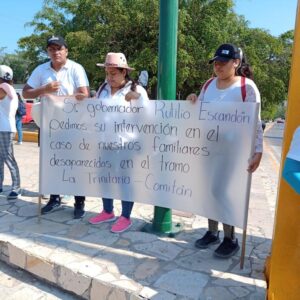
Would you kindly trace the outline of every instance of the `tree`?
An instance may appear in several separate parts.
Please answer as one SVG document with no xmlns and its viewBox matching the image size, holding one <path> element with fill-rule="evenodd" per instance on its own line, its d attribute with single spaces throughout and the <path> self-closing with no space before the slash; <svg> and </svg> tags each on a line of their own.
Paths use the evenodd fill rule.
<svg viewBox="0 0 300 300">
<path fill-rule="evenodd" d="M 28 74 L 27 73 L 27 68 L 28 62 L 25 58 L 24 53 L 20 52 L 18 52 L 14 54 L 6 54 L 0 55 L 0 64 L 4 64 L 9 66 L 12 68 L 14 75 L 14 82 L 17 83 L 24 83 L 26 80 Z"/>
<path fill-rule="evenodd" d="M 149 86 L 152 99 L 156 97 L 159 21 L 159 0 L 45 0 L 42 10 L 37 14 L 29 25 L 34 26 L 34 34 L 20 39 L 19 44 L 24 51 L 24 58 L 31 62 L 28 66 L 28 73 L 32 71 L 35 66 L 45 61 L 46 57 L 45 46 L 46 39 L 49 35 L 58 34 L 64 36 L 69 46 L 70 57 L 85 66 L 92 88 L 97 88 L 104 79 L 104 71 L 95 66 L 97 62 L 103 62 L 107 52 L 124 52 L 130 65 L 137 70 L 132 74 L 136 78 L 139 70 L 147 70 L 149 74 Z M 266 31 L 261 29 L 250 29 L 244 17 L 236 14 L 233 9 L 234 5 L 233 0 L 179 0 L 179 9 L 177 71 L 177 93 L 183 100 L 190 92 L 199 92 L 202 85 L 212 74 L 212 68 L 208 63 L 218 45 L 225 42 L 230 42 L 242 47 L 254 71 L 256 82 L 260 90 L 262 97 L 263 114 L 272 114 L 276 105 L 286 99 L 293 39 L 293 31 L 288 32 L 277 38 Z"/>
</svg>

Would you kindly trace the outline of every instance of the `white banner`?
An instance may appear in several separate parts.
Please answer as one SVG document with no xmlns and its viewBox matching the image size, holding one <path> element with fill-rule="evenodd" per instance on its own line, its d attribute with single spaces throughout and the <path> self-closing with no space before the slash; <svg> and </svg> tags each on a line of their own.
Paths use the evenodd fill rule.
<svg viewBox="0 0 300 300">
<path fill-rule="evenodd" d="M 146 105 L 135 100 L 131 102 L 89 99 L 79 101 L 66 97 L 51 97 L 42 99 L 40 186 L 40 193 L 51 194 L 83 195 L 97 197 L 105 197 L 145 203 L 190 212 L 242 228 L 246 225 L 250 184 L 251 178 L 247 171 L 248 160 L 253 152 L 253 147 L 257 121 L 258 104 L 250 103 L 206 102 L 193 104 L 188 101 L 169 101 L 151 100 Z"/>
</svg>

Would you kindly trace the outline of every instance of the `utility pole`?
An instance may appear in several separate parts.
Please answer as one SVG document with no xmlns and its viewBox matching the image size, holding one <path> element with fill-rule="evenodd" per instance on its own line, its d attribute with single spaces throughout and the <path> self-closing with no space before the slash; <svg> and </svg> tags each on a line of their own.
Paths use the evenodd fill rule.
<svg viewBox="0 0 300 300">
<path fill-rule="evenodd" d="M 160 100 L 176 100 L 176 76 L 177 54 L 177 42 L 178 20 L 178 0 L 160 0 L 159 34 L 159 48 L 158 71 L 158 76 L 157 99 Z M 180 224 L 173 226 L 172 221 L 172 210 L 167 208 L 154 206 L 154 220 L 152 226 L 152 231 L 160 233 L 167 234 L 171 236 L 180 229 Z"/>
</svg>

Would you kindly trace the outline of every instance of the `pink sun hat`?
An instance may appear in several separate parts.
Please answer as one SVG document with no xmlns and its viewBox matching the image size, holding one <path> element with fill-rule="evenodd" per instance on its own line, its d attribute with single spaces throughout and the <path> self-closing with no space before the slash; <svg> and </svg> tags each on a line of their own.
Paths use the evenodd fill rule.
<svg viewBox="0 0 300 300">
<path fill-rule="evenodd" d="M 134 68 L 129 67 L 125 56 L 123 53 L 117 53 L 109 52 L 108 54 L 107 52 L 105 63 L 102 64 L 100 63 L 95 64 L 100 67 L 111 67 L 122 68 L 130 70 L 134 70 Z"/>
</svg>

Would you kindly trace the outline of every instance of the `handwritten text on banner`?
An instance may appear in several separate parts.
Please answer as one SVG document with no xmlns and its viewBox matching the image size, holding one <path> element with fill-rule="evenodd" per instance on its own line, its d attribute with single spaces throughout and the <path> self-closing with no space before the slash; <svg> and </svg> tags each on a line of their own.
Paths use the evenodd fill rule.
<svg viewBox="0 0 300 300">
<path fill-rule="evenodd" d="M 252 103 L 233 103 L 208 102 L 193 104 L 188 101 L 150 101 L 146 103 L 105 100 L 90 99 L 79 101 L 70 98 L 55 97 L 43 99 L 42 120 L 40 193 L 46 193 L 105 197 L 140 202 L 190 212 L 229 224 L 244 228 L 248 205 L 250 178 L 246 170 L 249 158 L 252 152 L 257 120 L 257 105 Z"/>
</svg>

